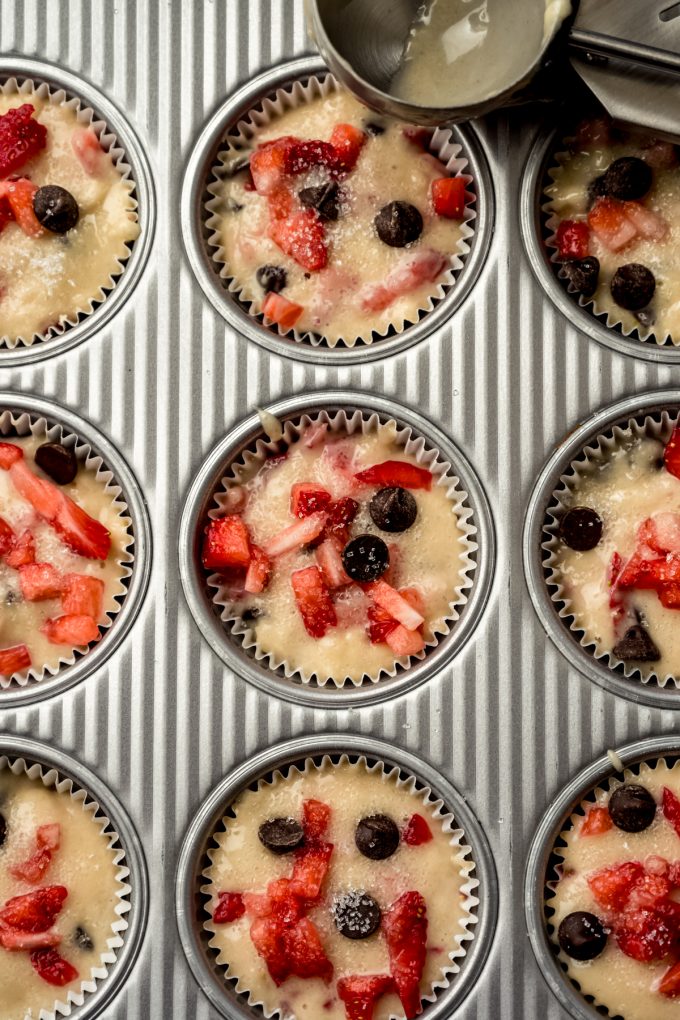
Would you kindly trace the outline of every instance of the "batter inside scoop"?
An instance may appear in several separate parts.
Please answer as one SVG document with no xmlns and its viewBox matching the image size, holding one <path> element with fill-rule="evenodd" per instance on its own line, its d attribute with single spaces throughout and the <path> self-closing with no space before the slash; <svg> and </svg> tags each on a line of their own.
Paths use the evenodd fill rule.
<svg viewBox="0 0 680 1020">
<path fill-rule="evenodd" d="M 597 1005 L 606 1007 L 610 1015 L 632 1020 L 667 1020 L 677 1017 L 680 977 L 677 951 L 680 929 L 680 769 L 661 761 L 625 773 L 623 784 L 612 781 L 607 789 L 597 789 L 595 802 L 590 798 L 582 803 L 559 840 L 567 845 L 556 847 L 560 878 L 546 904 L 554 930 L 553 937 L 570 978 L 578 984 L 584 996 L 593 996 Z"/>
<path fill-rule="evenodd" d="M 232 806 L 236 816 L 223 819 L 226 831 L 215 836 L 219 848 L 210 851 L 211 865 L 204 874 L 208 882 L 211 947 L 219 953 L 218 960 L 253 1003 L 261 1003 L 287 1020 L 327 1016 L 332 1020 L 353 1016 L 346 1000 L 353 995 L 374 1005 L 373 1020 L 417 1015 L 423 997 L 456 966 L 449 957 L 462 955 L 461 942 L 470 923 L 469 860 L 427 800 L 392 774 L 343 760 L 337 765 L 308 766 L 243 793 Z M 394 955 L 396 950 L 394 926 L 399 916 L 407 932 L 403 953 L 414 961 L 410 979 L 401 974 Z"/>
<path fill-rule="evenodd" d="M 445 165 L 427 150 L 429 134 L 373 114 L 342 90 L 288 110 L 254 133 L 248 169 L 238 151 L 228 153 L 219 181 L 208 189 L 216 196 L 209 204 L 216 256 L 233 282 L 232 290 L 285 331 L 290 329 L 322 335 L 331 346 L 341 341 L 351 345 L 359 338 L 370 342 L 372 331 L 382 334 L 416 320 L 442 292 L 455 256 L 464 252 L 466 202 L 464 178 L 448 176 Z"/>
</svg>

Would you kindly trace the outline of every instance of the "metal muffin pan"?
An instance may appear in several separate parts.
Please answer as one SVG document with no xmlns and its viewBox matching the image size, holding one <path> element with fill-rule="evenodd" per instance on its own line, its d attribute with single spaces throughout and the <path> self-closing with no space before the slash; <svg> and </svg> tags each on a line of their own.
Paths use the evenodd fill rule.
<svg viewBox="0 0 680 1020">
<path fill-rule="evenodd" d="M 208 195 L 207 188 L 218 154 L 224 147 L 224 139 L 231 129 L 266 97 L 297 80 L 328 74 L 328 68 L 319 57 L 310 57 L 281 64 L 264 72 L 227 98 L 203 129 L 188 162 L 182 187 L 181 210 L 182 231 L 187 256 L 199 284 L 214 307 L 235 330 L 274 353 L 302 361 L 328 365 L 348 365 L 373 360 L 404 351 L 443 325 L 467 297 L 487 256 L 494 218 L 494 193 L 485 153 L 474 128 L 469 125 L 453 128 L 453 139 L 462 146 L 461 156 L 466 158 L 473 181 L 467 188 L 476 194 L 474 234 L 468 241 L 471 250 L 462 257 L 464 264 L 446 295 L 415 323 L 395 335 L 349 347 L 342 345 L 331 348 L 324 344 L 315 347 L 305 341 L 295 342 L 280 335 L 274 327 L 268 327 L 247 310 L 227 288 L 211 255 L 207 241 L 212 232 L 206 228 L 204 208 Z"/>
<path fill-rule="evenodd" d="M 484 828 L 500 879 L 498 933 L 469 995 L 455 1010 L 455 1020 L 565 1020 L 569 1015 L 541 979 L 525 930 L 524 870 L 528 849 L 545 807 L 578 770 L 610 748 L 677 729 L 677 712 L 634 702 L 591 682 L 548 640 L 526 590 L 521 543 L 527 502 L 546 459 L 576 422 L 586 421 L 595 409 L 638 393 L 678 387 L 677 371 L 657 348 L 645 361 L 639 342 L 594 343 L 571 299 L 564 313 L 547 298 L 522 251 L 519 209 L 528 201 L 526 159 L 539 122 L 554 116 L 548 105 L 501 111 L 475 122 L 474 131 L 490 166 L 495 204 L 488 257 L 477 262 L 465 301 L 449 318 L 440 317 L 425 340 L 403 351 L 378 344 L 353 360 L 315 364 L 296 360 L 294 344 L 257 345 L 206 298 L 183 251 L 182 186 L 203 126 L 238 90 L 269 70 L 270 90 L 279 84 L 280 63 L 309 53 L 302 0 L 235 0 L 187 4 L 177 0 L 100 0 L 95 9 L 79 0 L 19 1 L 0 5 L 0 49 L 7 68 L 39 59 L 46 75 L 74 75 L 74 89 L 87 97 L 89 82 L 134 124 L 158 206 L 154 245 L 138 284 L 115 315 L 102 320 L 89 342 L 67 347 L 65 336 L 40 347 L 41 360 L 0 361 L 0 391 L 42 395 L 93 423 L 130 465 L 146 499 L 155 552 L 148 594 L 136 611 L 134 630 L 87 679 L 35 705 L 0 703 L 0 733 L 34 737 L 83 761 L 125 805 L 149 861 L 149 932 L 127 979 L 104 1010 L 107 1020 L 214 1020 L 221 1015 L 193 979 L 175 932 L 175 873 L 182 840 L 199 807 L 225 776 L 277 742 L 330 730 L 382 740 L 427 762 L 460 793 Z M 488 604 L 469 642 L 427 682 L 374 704 L 337 711 L 281 698 L 247 683 L 205 643 L 183 597 L 178 568 L 179 529 L 184 500 L 214 446 L 258 407 L 328 388 L 371 394 L 414 408 L 453 440 L 475 467 L 493 512 L 497 552 Z"/>
<path fill-rule="evenodd" d="M 322 686 L 286 677 L 282 668 L 273 670 L 243 647 L 238 638 L 233 638 L 220 618 L 221 609 L 212 601 L 200 559 L 201 542 L 208 510 L 213 508 L 214 496 L 231 464 L 265 435 L 258 414 L 251 415 L 218 443 L 197 473 L 186 500 L 179 531 L 179 568 L 186 599 L 197 625 L 213 650 L 229 668 L 265 692 L 308 706 L 340 709 L 373 703 L 411 690 L 435 675 L 461 650 L 470 638 L 487 602 L 493 578 L 494 552 L 494 528 L 488 501 L 471 465 L 452 441 L 422 415 L 395 402 L 367 393 L 339 390 L 315 392 L 282 400 L 266 408 L 281 421 L 295 420 L 306 413 L 310 415 L 344 409 L 351 413 L 356 409 L 377 413 L 383 421 L 393 418 L 398 424 L 411 428 L 416 438 L 422 437 L 451 466 L 450 473 L 458 478 L 467 498 L 463 505 L 473 511 L 471 522 L 478 530 L 474 538 L 479 548 L 472 556 L 477 566 L 470 572 L 471 588 L 466 590 L 467 599 L 451 629 L 423 658 L 407 668 L 399 668 L 395 676 L 354 687 L 348 684 L 341 688 L 329 684 Z"/>
<path fill-rule="evenodd" d="M 361 756 L 399 768 L 405 776 L 414 776 L 421 786 L 427 786 L 454 816 L 456 826 L 464 831 L 464 840 L 470 847 L 479 887 L 474 891 L 480 902 L 475 914 L 477 921 L 470 929 L 474 939 L 465 943 L 466 953 L 458 962 L 461 970 L 451 978 L 451 982 L 423 1012 L 423 1020 L 446 1020 L 471 991 L 485 963 L 493 937 L 498 907 L 497 881 L 492 856 L 482 829 L 464 799 L 437 771 L 412 754 L 369 736 L 358 736 L 342 732 L 301 737 L 272 747 L 240 766 L 214 788 L 193 819 L 182 845 L 177 872 L 175 905 L 180 939 L 194 977 L 219 1013 L 228 1020 L 252 1020 L 263 1015 L 262 1010 L 249 1006 L 244 996 L 237 994 L 216 963 L 203 924 L 207 918 L 202 873 L 208 865 L 207 853 L 218 825 L 238 795 L 269 773 L 309 758 L 347 754 L 352 758 Z"/>
</svg>

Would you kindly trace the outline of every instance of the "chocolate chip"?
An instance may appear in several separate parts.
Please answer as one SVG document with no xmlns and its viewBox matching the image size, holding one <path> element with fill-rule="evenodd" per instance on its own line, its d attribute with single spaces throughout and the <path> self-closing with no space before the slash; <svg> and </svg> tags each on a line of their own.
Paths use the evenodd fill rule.
<svg viewBox="0 0 680 1020">
<path fill-rule="evenodd" d="M 369 506 L 370 515 L 377 527 L 386 532 L 395 533 L 403 532 L 412 526 L 416 519 L 418 510 L 416 501 L 412 493 L 402 487 L 386 487 L 377 491 L 371 499 Z"/>
<path fill-rule="evenodd" d="M 76 456 L 73 450 L 58 443 L 46 443 L 39 446 L 35 453 L 35 461 L 44 472 L 59 485 L 66 485 L 74 480 L 78 471 L 78 464 Z"/>
<path fill-rule="evenodd" d="M 374 121 L 369 121 L 364 124 L 366 130 L 368 134 L 375 137 L 384 133 L 386 129 L 384 125 Z"/>
<path fill-rule="evenodd" d="M 6 838 L 7 828 L 7 823 L 4 816 L 0 811 L 0 848 L 4 843 Z"/>
<path fill-rule="evenodd" d="M 90 952 L 94 950 L 94 941 L 83 926 L 77 926 L 73 934 L 72 941 L 81 949 L 85 951 Z"/>
<path fill-rule="evenodd" d="M 599 279 L 600 265 L 599 260 L 592 255 L 581 259 L 570 259 L 562 263 L 562 267 L 571 285 L 580 293 L 587 297 L 592 296 L 597 288 Z"/>
<path fill-rule="evenodd" d="M 614 655 L 622 661 L 655 662 L 660 660 L 661 654 L 648 632 L 640 623 L 629 628 L 623 636 L 612 649 Z"/>
<path fill-rule="evenodd" d="M 77 203 L 72 194 L 62 187 L 54 185 L 47 185 L 37 189 L 33 197 L 33 209 L 36 216 L 41 225 L 53 233 L 64 234 L 78 223 L 79 211 Z"/>
<path fill-rule="evenodd" d="M 399 830 L 395 822 L 388 816 L 380 814 L 363 817 L 356 827 L 355 836 L 355 843 L 361 854 L 372 860 L 384 860 L 393 855 L 399 845 L 400 837 Z"/>
<path fill-rule="evenodd" d="M 309 187 L 299 190 L 298 196 L 303 205 L 316 210 L 321 221 L 334 221 L 338 219 L 340 208 L 340 189 L 335 181 L 317 186 Z"/>
<path fill-rule="evenodd" d="M 642 325 L 648 328 L 654 326 L 656 319 L 654 309 L 648 307 L 635 311 L 634 316 Z"/>
<path fill-rule="evenodd" d="M 270 265 L 267 264 L 258 268 L 256 275 L 257 281 L 266 293 L 272 292 L 279 293 L 287 284 L 287 272 L 283 267 Z"/>
<path fill-rule="evenodd" d="M 388 569 L 390 560 L 388 547 L 383 540 L 376 536 L 368 534 L 362 534 L 353 539 L 345 546 L 342 555 L 344 569 L 351 579 L 360 583 L 366 583 L 377 580 Z"/>
<path fill-rule="evenodd" d="M 654 274 L 644 265 L 636 263 L 631 263 L 622 266 L 617 269 L 611 281 L 610 288 L 613 299 L 622 308 L 633 311 L 637 311 L 648 306 L 654 294 L 656 285 Z"/>
<path fill-rule="evenodd" d="M 597 199 L 605 194 L 603 187 L 604 175 L 600 175 L 589 182 L 587 189 L 588 209 L 590 209 Z"/>
<path fill-rule="evenodd" d="M 565 513 L 560 522 L 559 535 L 563 542 L 572 549 L 583 552 L 595 548 L 601 540 L 603 528 L 603 523 L 596 511 L 588 507 L 572 507 Z"/>
<path fill-rule="evenodd" d="M 374 224 L 379 238 L 386 244 L 392 247 L 403 247 L 416 241 L 421 235 L 423 228 L 423 220 L 421 214 L 415 206 L 403 201 L 394 201 L 383 207 L 375 217 Z"/>
<path fill-rule="evenodd" d="M 380 907 L 374 898 L 365 892 L 353 890 L 335 900 L 333 905 L 332 912 L 337 930 L 345 937 L 354 940 L 366 939 L 379 928 L 382 915 Z"/>
<path fill-rule="evenodd" d="M 587 912 L 575 912 L 566 916 L 562 921 L 558 930 L 558 941 L 562 950 L 573 959 L 580 961 L 586 961 L 591 960 L 601 954 L 607 943 L 607 933 L 599 919 L 594 914 Z"/>
<path fill-rule="evenodd" d="M 259 827 L 258 834 L 260 840 L 265 847 L 275 854 L 282 855 L 292 852 L 302 844 L 304 837 L 302 826 L 293 818 L 275 818 L 265 822 Z"/>
<path fill-rule="evenodd" d="M 653 173 L 648 163 L 637 157 L 625 156 L 619 158 L 612 162 L 601 178 L 601 194 L 621 200 L 636 200 L 645 196 L 651 187 L 653 178 Z"/>
<path fill-rule="evenodd" d="M 651 825 L 655 818 L 657 806 L 653 797 L 646 788 L 633 784 L 625 784 L 617 789 L 610 797 L 608 808 L 611 819 L 618 828 L 626 832 L 633 833 L 643 831 Z"/>
</svg>

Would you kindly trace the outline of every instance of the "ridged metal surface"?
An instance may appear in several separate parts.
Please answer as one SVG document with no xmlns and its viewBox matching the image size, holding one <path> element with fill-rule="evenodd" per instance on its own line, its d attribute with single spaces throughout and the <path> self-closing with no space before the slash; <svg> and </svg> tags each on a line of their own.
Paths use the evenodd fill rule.
<svg viewBox="0 0 680 1020">
<path fill-rule="evenodd" d="M 34 367 L 0 370 L 0 388 L 45 394 L 88 416 L 121 449 L 143 486 L 150 508 L 155 550 L 150 590 L 137 623 L 107 667 L 70 692 L 20 712 L 0 709 L 0 730 L 39 737 L 72 752 L 103 778 L 124 804 L 142 838 L 150 870 L 150 921 L 144 947 L 125 988 L 106 1012 L 107 1020 L 206 1020 L 217 1016 L 191 977 L 175 932 L 173 905 L 176 853 L 191 818 L 208 792 L 236 763 L 284 737 L 332 729 L 374 734 L 425 756 L 466 796 L 490 839 L 499 875 L 501 897 L 498 933 L 477 988 L 456 1015 L 463 1020 L 558 1020 L 566 1017 L 540 978 L 525 932 L 522 876 L 531 836 L 550 798 L 572 775 L 607 748 L 677 727 L 676 715 L 618 700 L 577 674 L 545 637 L 527 595 L 522 571 L 521 538 L 524 509 L 535 477 L 555 442 L 592 409 L 623 395 L 677 383 L 677 371 L 606 350 L 575 331 L 540 291 L 522 254 L 517 213 L 521 172 L 535 119 L 549 116 L 544 108 L 492 117 L 479 125 L 489 149 L 497 196 L 497 223 L 489 259 L 472 294 L 450 324 L 406 354 L 381 362 L 341 369 L 295 364 L 237 338 L 203 297 L 182 255 L 178 208 L 183 167 L 201 127 L 228 91 L 277 60 L 307 51 L 301 4 L 298 0 L 97 0 L 0 0 L 0 50 L 52 60 L 91 80 L 127 113 L 148 151 L 158 195 L 158 226 L 150 263 L 132 298 L 98 337 Z M 181 505 L 193 475 L 218 438 L 256 404 L 304 390 L 339 386 L 391 395 L 424 411 L 464 449 L 485 485 L 498 526 L 498 565 L 490 603 L 472 641 L 444 673 L 406 697 L 374 707 L 325 715 L 266 697 L 230 675 L 202 640 L 180 595 L 176 545 Z"/>
</svg>

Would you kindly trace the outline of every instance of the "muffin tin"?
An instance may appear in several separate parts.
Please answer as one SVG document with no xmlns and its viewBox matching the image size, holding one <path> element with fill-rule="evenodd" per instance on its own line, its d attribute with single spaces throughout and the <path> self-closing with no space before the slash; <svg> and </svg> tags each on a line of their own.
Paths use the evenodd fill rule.
<svg viewBox="0 0 680 1020">
<path fill-rule="evenodd" d="M 524 866 L 540 817 L 572 776 L 606 750 L 651 736 L 672 751 L 679 745 L 674 698 L 632 699 L 628 682 L 586 683 L 578 664 L 547 640 L 524 583 L 522 537 L 528 504 L 539 527 L 532 494 L 543 467 L 568 433 L 602 406 L 634 414 L 642 399 L 678 400 L 677 351 L 625 339 L 581 309 L 558 281 L 541 240 L 540 193 L 553 141 L 537 125 L 553 118 L 553 108 L 542 105 L 498 112 L 458 131 L 478 189 L 474 245 L 452 292 L 407 333 L 367 347 L 329 352 L 282 341 L 229 302 L 207 259 L 199 214 L 207 170 L 228 123 L 292 76 L 322 72 L 319 57 L 309 57 L 302 0 L 250 0 L 197 4 L 101 0 L 95 17 L 79 0 L 56 0 L 50 5 L 10 4 L 0 17 L 0 72 L 54 81 L 84 98 L 113 126 L 130 159 L 145 227 L 116 289 L 95 313 L 59 338 L 22 350 L 0 352 L 0 388 L 17 405 L 55 416 L 91 441 L 124 484 L 146 545 L 146 564 L 127 618 L 132 629 L 120 642 L 122 613 L 108 637 L 69 674 L 83 683 L 56 682 L 39 706 L 0 695 L 0 731 L 15 743 L 30 733 L 56 756 L 75 754 L 126 807 L 150 863 L 148 922 L 128 960 L 129 971 L 106 1003 L 107 1020 L 209 1019 L 222 1010 L 194 980 L 175 929 L 175 895 L 180 895 L 180 935 L 189 938 L 185 909 L 187 858 L 200 822 L 235 789 L 222 781 L 272 767 L 266 750 L 285 740 L 297 757 L 316 752 L 315 734 L 338 729 L 342 745 L 397 759 L 446 794 L 469 830 L 463 811 L 470 810 L 485 832 L 498 879 L 498 929 L 479 939 L 475 969 L 462 974 L 469 994 L 424 1011 L 424 1020 L 455 1013 L 456 1020 L 566 1020 L 574 1003 L 547 988 L 530 948 L 525 920 Z M 239 663 L 223 661 L 203 638 L 182 592 L 180 574 L 194 567 L 183 508 L 190 496 L 198 507 L 224 450 L 256 407 L 291 408 L 328 398 L 329 391 L 394 414 L 398 408 L 461 453 L 480 479 L 476 510 L 488 500 L 498 544 L 470 638 L 418 683 L 402 679 L 365 705 L 362 697 L 327 706 L 271 683 L 245 683 Z M 229 1002 L 225 1016 L 241 1016 Z"/>
</svg>

